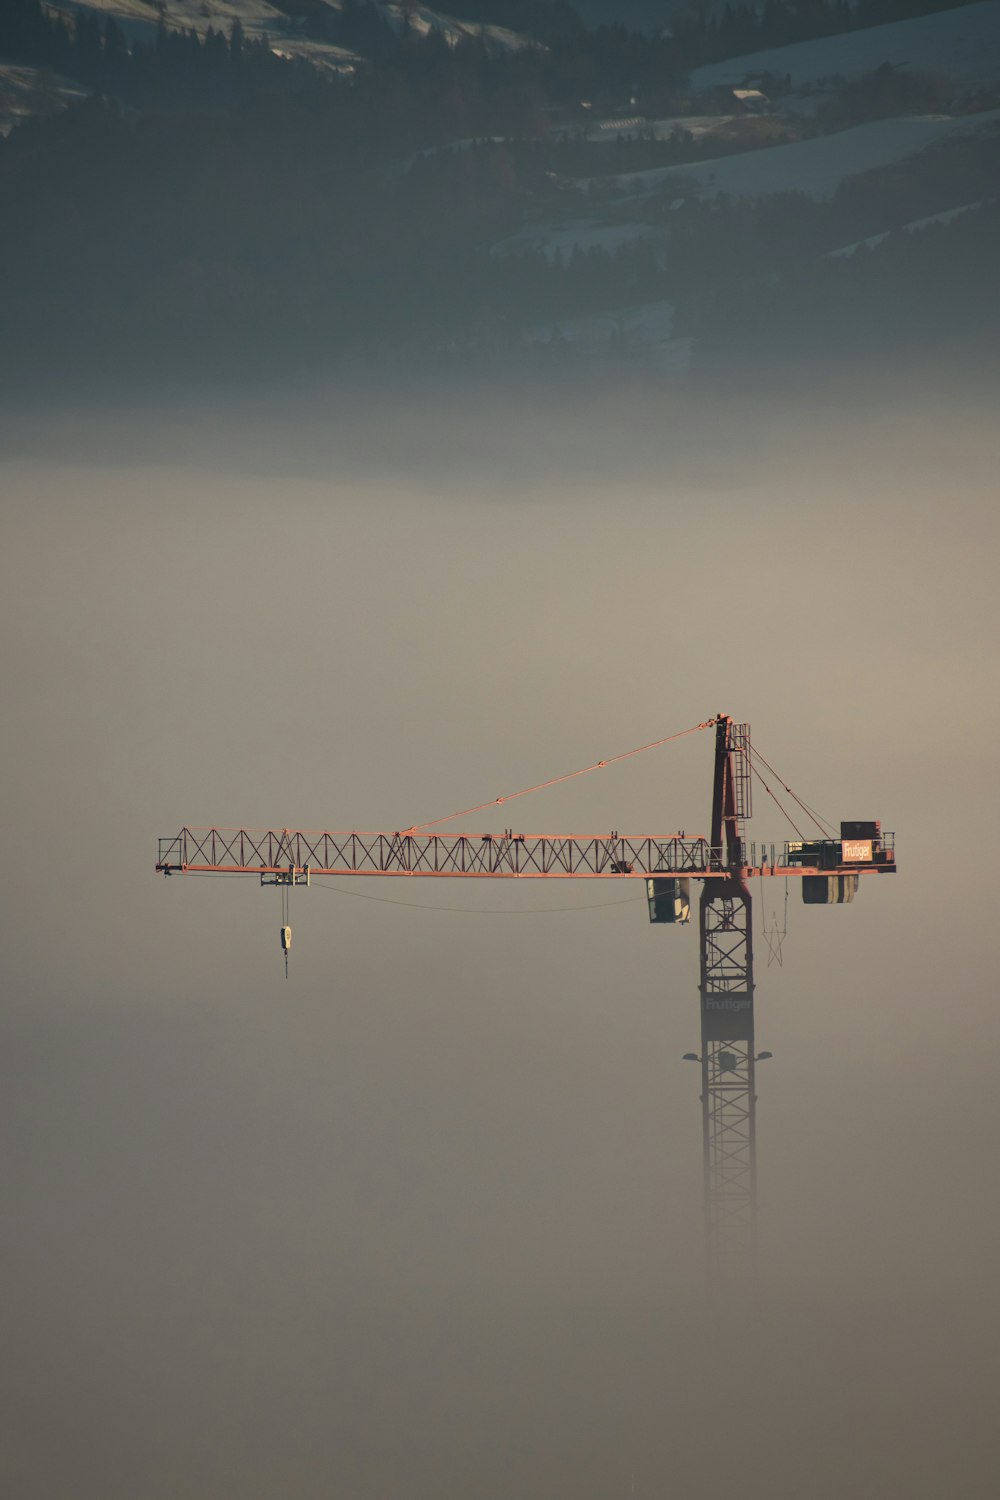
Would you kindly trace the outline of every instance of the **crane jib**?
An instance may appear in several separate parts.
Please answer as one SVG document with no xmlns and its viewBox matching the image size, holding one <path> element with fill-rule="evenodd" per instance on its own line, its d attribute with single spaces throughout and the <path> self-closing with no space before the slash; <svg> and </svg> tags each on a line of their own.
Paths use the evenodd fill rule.
<svg viewBox="0 0 1000 1500">
<path fill-rule="evenodd" d="M 724 846 L 712 847 L 706 838 L 683 835 L 620 835 L 431 834 L 184 828 L 176 835 L 160 839 L 156 869 L 164 873 L 288 874 L 484 878 L 644 878 L 659 874 L 674 874 L 712 882 L 735 876 L 796 876 L 871 871 L 886 873 L 896 870 L 893 835 L 883 833 L 877 846 L 860 839 L 770 844 L 747 843 L 737 846 L 735 860 Z"/>
</svg>

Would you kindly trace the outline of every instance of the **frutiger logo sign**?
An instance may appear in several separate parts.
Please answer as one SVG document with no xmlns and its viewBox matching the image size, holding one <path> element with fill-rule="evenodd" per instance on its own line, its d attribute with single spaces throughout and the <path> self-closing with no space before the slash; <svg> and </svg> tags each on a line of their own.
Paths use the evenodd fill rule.
<svg viewBox="0 0 1000 1500">
<path fill-rule="evenodd" d="M 843 840 L 842 845 L 842 862 L 870 862 L 872 858 L 872 840 Z"/>
</svg>

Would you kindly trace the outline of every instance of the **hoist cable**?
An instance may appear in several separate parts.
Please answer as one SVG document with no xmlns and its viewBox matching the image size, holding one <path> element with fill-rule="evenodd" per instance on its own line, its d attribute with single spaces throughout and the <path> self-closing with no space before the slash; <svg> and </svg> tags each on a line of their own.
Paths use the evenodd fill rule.
<svg viewBox="0 0 1000 1500">
<path fill-rule="evenodd" d="M 778 928 L 776 911 L 772 916 L 772 925 L 768 927 L 765 902 L 763 870 L 760 879 L 760 896 L 762 919 L 762 934 L 768 946 L 768 968 L 775 962 L 783 967 L 783 942 L 787 934 L 788 898 L 788 878 L 785 879 L 784 904 L 782 926 Z"/>
<path fill-rule="evenodd" d="M 331 892 L 382 903 L 440 912 L 479 915 L 539 915 L 593 910 L 599 908 L 632 904 L 641 898 L 633 897 L 606 902 L 564 907 L 541 907 L 508 909 L 498 908 L 487 909 L 445 906 L 407 901 L 389 897 L 381 897 L 358 891 L 330 885 L 313 877 L 310 884 Z"/>
<path fill-rule="evenodd" d="M 632 750 L 618 754 L 580 769 L 469 808 L 401 830 L 403 834 L 409 835 L 442 823 L 502 805 L 511 800 L 555 785 L 658 747 L 688 735 L 714 726 L 718 721 L 714 718 L 683 731 L 667 736 Z"/>
</svg>

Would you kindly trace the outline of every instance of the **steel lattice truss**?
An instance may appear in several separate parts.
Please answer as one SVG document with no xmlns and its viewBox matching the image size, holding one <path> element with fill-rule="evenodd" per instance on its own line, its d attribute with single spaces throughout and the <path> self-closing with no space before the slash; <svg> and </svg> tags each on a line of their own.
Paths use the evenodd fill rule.
<svg viewBox="0 0 1000 1500">
<path fill-rule="evenodd" d="M 592 835 L 442 834 L 233 829 L 184 827 L 177 835 L 160 838 L 156 869 L 163 873 L 235 873 L 265 875 L 335 875 L 490 878 L 643 878 L 655 874 L 678 874 L 715 883 L 731 879 L 732 872 L 725 850 L 700 836 L 596 834 Z M 820 874 L 819 867 L 789 860 L 789 845 L 749 845 L 740 873 L 745 877 Z M 824 871 L 857 872 L 861 867 L 855 863 L 830 865 Z"/>
<path fill-rule="evenodd" d="M 752 1040 L 708 1041 L 704 1055 L 706 1220 L 710 1269 L 715 1279 L 727 1281 L 752 1265 L 755 1236 L 755 1113 L 754 1045 Z"/>
<path fill-rule="evenodd" d="M 732 880 L 724 891 L 706 885 L 700 903 L 701 955 L 702 1091 L 707 1249 L 712 1278 L 724 1281 L 753 1264 L 755 1245 L 755 1072 L 751 900 L 743 883 Z"/>
<path fill-rule="evenodd" d="M 753 965 L 750 896 L 744 886 L 730 875 L 726 889 L 705 888 L 700 906 L 701 966 L 700 990 L 703 1014 L 712 1020 L 714 1035 L 739 1036 L 743 1033 L 726 1019 L 749 1013 L 752 1019 L 753 984 Z"/>
<path fill-rule="evenodd" d="M 306 871 L 316 875 L 339 875 L 519 878 L 559 878 L 642 877 L 657 871 L 705 878 L 717 874 L 707 840 L 676 835 L 653 836 L 591 835 L 585 836 L 432 834 L 232 830 L 183 828 L 177 836 L 160 839 L 157 869 L 171 874 L 192 872 L 272 874 Z"/>
</svg>

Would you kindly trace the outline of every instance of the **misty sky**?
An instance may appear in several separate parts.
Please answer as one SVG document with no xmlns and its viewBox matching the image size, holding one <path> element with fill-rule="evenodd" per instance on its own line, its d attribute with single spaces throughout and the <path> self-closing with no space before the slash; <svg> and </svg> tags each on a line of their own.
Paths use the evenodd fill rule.
<svg viewBox="0 0 1000 1500">
<path fill-rule="evenodd" d="M 972 382 L 833 402 L 803 393 L 780 401 L 617 392 L 562 402 L 395 395 L 6 418 L 0 421 L 7 856 L 3 872 L 3 1253 L 6 1310 L 0 1492 L 14 1500 L 506 1500 L 510 1497 L 840 1497 L 991 1497 L 996 1493 L 998 1040 L 992 855 L 997 843 L 997 441 L 991 401 Z M 278 895 L 248 881 L 156 878 L 156 838 L 188 824 L 394 829 L 502 794 L 699 722 L 720 710 L 751 721 L 758 745 L 791 785 L 830 819 L 878 817 L 898 834 L 899 876 L 867 881 L 848 909 L 805 908 L 792 891 L 783 967 L 758 962 L 757 1042 L 775 1055 L 759 1072 L 760 1280 L 756 1295 L 727 1305 L 704 1295 L 698 1072 L 680 1056 L 698 1045 L 696 930 L 650 929 L 639 884 L 362 882 L 293 893 L 291 979 L 282 978 Z M 709 816 L 711 737 L 706 733 L 474 820 L 471 831 L 703 832 Z M 792 832 L 758 795 L 751 835 L 779 840 Z M 784 890 L 774 881 L 754 917 L 780 920 Z"/>
</svg>

